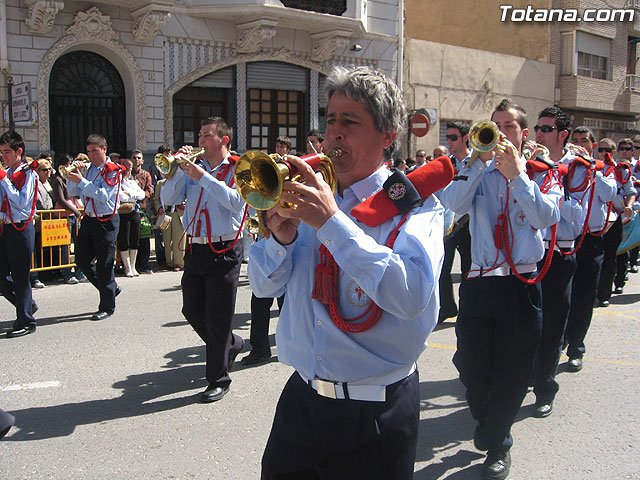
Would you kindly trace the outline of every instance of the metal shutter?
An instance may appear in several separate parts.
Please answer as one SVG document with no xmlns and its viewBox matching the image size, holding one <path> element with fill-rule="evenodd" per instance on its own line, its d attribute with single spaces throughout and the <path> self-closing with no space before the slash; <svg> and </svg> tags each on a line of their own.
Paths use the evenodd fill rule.
<svg viewBox="0 0 640 480">
<path fill-rule="evenodd" d="M 247 88 L 272 89 L 277 90 L 300 91 L 307 92 L 308 74 L 305 68 L 289 64 L 277 62 L 256 62 L 247 64 Z"/>
</svg>

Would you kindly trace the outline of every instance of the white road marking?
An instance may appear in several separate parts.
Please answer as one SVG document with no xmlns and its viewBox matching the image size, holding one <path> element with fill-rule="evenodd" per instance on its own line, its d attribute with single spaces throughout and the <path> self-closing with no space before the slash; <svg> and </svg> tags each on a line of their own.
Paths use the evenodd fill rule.
<svg viewBox="0 0 640 480">
<path fill-rule="evenodd" d="M 51 388 L 55 388 L 60 386 L 60 381 L 48 381 L 46 382 L 39 382 L 24 384 L 20 384 L 10 385 L 6 387 L 2 388 L 2 391 L 8 391 L 27 390 L 34 389 Z"/>
</svg>

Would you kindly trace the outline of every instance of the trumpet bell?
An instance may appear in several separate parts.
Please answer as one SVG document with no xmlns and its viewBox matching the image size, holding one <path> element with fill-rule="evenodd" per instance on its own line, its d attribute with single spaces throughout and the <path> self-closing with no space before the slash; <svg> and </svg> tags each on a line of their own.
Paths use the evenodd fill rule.
<svg viewBox="0 0 640 480">
<path fill-rule="evenodd" d="M 498 126 L 493 121 L 487 120 L 481 120 L 472 125 L 469 131 L 469 143 L 472 147 L 474 149 L 480 152 L 488 152 L 494 149 L 498 145 L 500 138 L 500 132 Z"/>
<path fill-rule="evenodd" d="M 68 178 L 68 174 L 72 172 L 78 172 L 84 176 L 89 166 L 90 162 L 86 162 L 74 162 L 67 166 L 62 165 L 58 168 L 58 172 L 61 177 L 66 180 Z"/>
</svg>

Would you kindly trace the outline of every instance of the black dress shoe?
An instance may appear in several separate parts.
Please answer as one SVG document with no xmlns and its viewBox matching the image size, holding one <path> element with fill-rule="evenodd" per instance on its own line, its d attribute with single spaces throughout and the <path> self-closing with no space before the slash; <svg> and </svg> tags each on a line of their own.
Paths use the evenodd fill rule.
<svg viewBox="0 0 640 480">
<path fill-rule="evenodd" d="M 202 403 L 209 403 L 218 401 L 224 397 L 229 390 L 229 386 L 223 387 L 215 386 L 217 387 L 209 387 L 201 394 L 200 401 Z"/>
<path fill-rule="evenodd" d="M 118 286 L 116 286 L 115 293 L 116 298 L 122 291 L 122 289 Z"/>
<path fill-rule="evenodd" d="M 600 300 L 596 299 L 595 304 L 596 308 L 597 307 L 605 308 L 610 306 L 610 302 L 607 300 Z"/>
<path fill-rule="evenodd" d="M 99 311 L 97 312 L 91 316 L 91 320 L 95 321 L 102 320 L 112 315 L 114 313 L 110 313 L 103 311 Z"/>
<path fill-rule="evenodd" d="M 536 418 L 546 418 L 552 413 L 553 409 L 553 401 L 543 402 L 534 404 L 534 411 L 533 416 Z"/>
<path fill-rule="evenodd" d="M 634 273 L 638 273 L 639 269 L 638 271 L 638 267 L 639 266 L 635 265 L 630 268 L 630 272 L 636 274 Z"/>
<path fill-rule="evenodd" d="M 570 358 L 567 364 L 566 370 L 569 372 L 579 372 L 582 368 L 583 365 L 582 358 L 578 357 L 573 357 L 575 358 Z"/>
<path fill-rule="evenodd" d="M 615 294 L 622 294 L 623 292 L 623 287 L 615 287 L 614 291 L 612 292 Z"/>
<path fill-rule="evenodd" d="M 489 453 L 482 467 L 481 478 L 487 480 L 505 480 L 508 476 L 511 464 L 511 459 L 509 451 L 505 452 Z"/>
<path fill-rule="evenodd" d="M 259 352 L 254 350 L 249 353 L 250 354 L 246 356 L 240 361 L 244 365 L 253 365 L 261 363 L 268 361 L 271 357 L 271 352 Z"/>
<path fill-rule="evenodd" d="M 9 338 L 14 338 L 23 336 L 27 335 L 36 331 L 36 326 L 34 325 L 28 325 L 23 327 L 10 330 L 6 335 Z"/>
<path fill-rule="evenodd" d="M 245 340 L 241 339 L 242 341 L 240 345 L 236 348 L 231 349 L 229 350 L 228 365 L 228 369 L 226 370 L 230 371 L 234 365 L 235 359 L 239 353 L 243 350 L 244 346 L 244 341 Z"/>
<path fill-rule="evenodd" d="M 32 312 L 31 312 L 33 316 L 39 309 L 39 306 L 34 302 L 32 305 Z"/>
</svg>

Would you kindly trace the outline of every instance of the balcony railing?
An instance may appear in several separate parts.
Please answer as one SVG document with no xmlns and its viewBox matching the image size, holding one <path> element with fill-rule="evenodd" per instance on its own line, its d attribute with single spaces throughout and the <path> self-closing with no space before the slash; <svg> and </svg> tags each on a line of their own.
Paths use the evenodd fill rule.
<svg viewBox="0 0 640 480">
<path fill-rule="evenodd" d="M 627 76 L 626 74 L 625 88 L 630 91 L 636 93 L 640 93 L 640 75 L 628 74 Z"/>
</svg>

